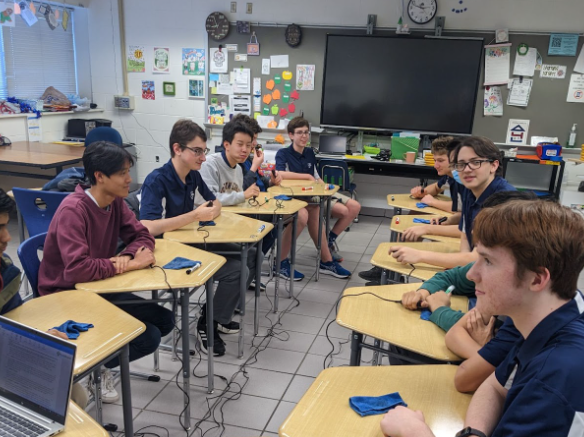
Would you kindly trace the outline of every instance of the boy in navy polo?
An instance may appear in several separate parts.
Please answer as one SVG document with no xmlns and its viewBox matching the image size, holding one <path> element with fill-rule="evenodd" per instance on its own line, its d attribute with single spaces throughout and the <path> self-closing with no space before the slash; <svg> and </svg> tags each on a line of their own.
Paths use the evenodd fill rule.
<svg viewBox="0 0 584 437">
<path fill-rule="evenodd" d="M 184 119 L 176 122 L 171 132 L 169 142 L 171 158 L 163 167 L 155 170 L 147 176 L 141 189 L 140 202 L 140 220 L 155 237 L 167 232 L 178 229 L 193 222 L 210 221 L 220 215 L 221 204 L 210 191 L 198 172 L 208 152 L 206 145 L 207 135 L 197 124 L 190 120 Z M 240 260 L 228 257 L 226 263 L 215 273 L 214 278 L 219 283 L 215 291 L 214 302 L 214 334 L 213 355 L 220 356 L 225 354 L 225 344 L 220 337 L 218 331 L 229 334 L 239 332 L 239 323 L 232 321 L 234 311 L 239 302 Z M 208 353 L 206 321 L 206 305 L 204 305 L 197 326 L 197 335 L 203 352 Z M 212 201 L 212 206 L 208 206 L 208 201 Z"/>
<path fill-rule="evenodd" d="M 6 252 L 7 246 L 11 240 L 11 236 L 8 230 L 8 224 L 10 217 L 10 213 L 15 210 L 15 202 L 0 188 L 0 314 L 4 314 L 21 305 L 22 301 L 19 291 L 21 283 L 21 272 L 14 264 Z"/>
<path fill-rule="evenodd" d="M 306 147 L 309 139 L 309 122 L 301 117 L 295 117 L 289 123 L 287 128 L 292 144 L 288 147 L 280 149 L 276 155 L 276 168 L 281 174 L 283 179 L 321 181 L 317 168 L 316 158 L 312 149 Z M 356 218 L 360 210 L 359 203 L 345 196 L 337 196 L 338 200 L 332 208 L 332 215 L 339 218 L 332 230 L 328 239 L 329 245 L 322 245 L 321 253 L 320 272 L 339 278 L 348 278 L 352 274 L 338 263 L 343 257 L 337 256 L 336 261 L 331 254 L 331 250 L 334 246 L 337 236 L 348 227 L 351 222 Z M 309 234 L 316 245 L 318 238 L 319 205 L 308 205 L 307 210 L 309 215 L 308 220 Z M 326 237 L 323 233 L 323 241 L 327 241 Z"/>
<path fill-rule="evenodd" d="M 473 235 L 479 258 L 467 276 L 476 284 L 477 310 L 485 314 L 500 314 L 510 316 L 521 336 L 504 360 L 475 393 L 468 409 L 464 428 L 456 436 L 526 437 L 537 436 L 569 437 L 582 435 L 584 410 L 584 374 L 581 368 L 584 357 L 584 298 L 577 288 L 578 275 L 584 267 L 584 220 L 576 213 L 555 203 L 536 201 L 515 201 L 493 208 L 486 208 L 476 217 Z M 401 406 L 384 415 L 381 425 L 383 433 L 395 437 L 426 437 L 434 435 L 425 423 L 421 412 L 414 412 Z"/>
<path fill-rule="evenodd" d="M 390 254 L 400 262 L 410 264 L 414 264 L 422 262 L 447 268 L 464 265 L 477 260 L 478 256 L 473 249 L 472 231 L 474 219 L 481 209 L 485 200 L 494 193 L 502 191 L 515 191 L 514 187 L 501 177 L 502 171 L 500 164 L 501 152 L 490 139 L 483 137 L 467 137 L 460 141 L 454 153 L 454 169 L 457 170 L 465 187 L 462 197 L 462 219 L 458 227 L 464 234 L 461 238 L 460 252 L 454 253 L 444 253 L 425 251 L 397 245 L 390 247 Z"/>
</svg>

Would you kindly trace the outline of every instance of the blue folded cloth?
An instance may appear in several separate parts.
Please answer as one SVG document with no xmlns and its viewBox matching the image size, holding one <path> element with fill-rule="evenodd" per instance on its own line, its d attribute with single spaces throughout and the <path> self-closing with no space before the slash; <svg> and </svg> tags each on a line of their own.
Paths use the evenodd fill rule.
<svg viewBox="0 0 584 437">
<path fill-rule="evenodd" d="M 417 202 L 416 205 L 416 207 L 421 208 L 425 208 L 429 206 L 425 203 L 421 202 Z"/>
<path fill-rule="evenodd" d="M 427 219 L 415 218 L 413 219 L 413 223 L 428 224 L 432 223 L 431 222 L 431 221 Z"/>
<path fill-rule="evenodd" d="M 189 268 L 201 263 L 200 261 L 194 261 L 186 258 L 180 257 L 177 257 L 162 267 L 165 269 L 172 269 L 176 270 L 180 269 Z"/>
<path fill-rule="evenodd" d="M 89 329 L 94 327 L 94 324 L 76 322 L 72 320 L 69 320 L 61 325 L 53 328 L 57 330 L 66 334 L 69 339 L 77 339 L 81 332 L 85 332 Z"/>
<path fill-rule="evenodd" d="M 279 200 L 287 201 L 292 199 L 292 198 L 286 195 L 281 194 L 281 195 L 274 196 L 274 199 Z"/>
<path fill-rule="evenodd" d="M 352 409 L 358 414 L 363 417 L 373 415 L 385 414 L 391 409 L 399 405 L 407 407 L 407 405 L 400 396 L 398 392 L 397 392 L 377 397 L 357 396 L 352 397 L 349 399 L 349 403 Z"/>
<path fill-rule="evenodd" d="M 199 227 L 211 226 L 215 226 L 217 224 L 212 220 L 210 221 L 199 221 Z"/>
<path fill-rule="evenodd" d="M 420 319 L 427 321 L 429 321 L 432 313 L 431 311 L 427 309 L 423 309 L 421 312 Z"/>
</svg>

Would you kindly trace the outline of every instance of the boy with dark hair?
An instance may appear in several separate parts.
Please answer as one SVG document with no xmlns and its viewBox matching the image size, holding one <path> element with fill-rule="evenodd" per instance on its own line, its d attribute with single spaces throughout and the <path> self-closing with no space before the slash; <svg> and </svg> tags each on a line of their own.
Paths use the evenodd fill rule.
<svg viewBox="0 0 584 437">
<path fill-rule="evenodd" d="M 584 221 L 577 213 L 555 203 L 536 201 L 512 201 L 494 208 L 485 208 L 477 216 L 474 225 L 474 238 L 479 258 L 466 276 L 476 284 L 477 310 L 482 314 L 499 314 L 511 317 L 520 336 L 504 360 L 476 391 L 468 408 L 464 429 L 457 433 L 458 437 L 479 436 L 501 437 L 506 436 L 522 437 L 541 435 L 558 437 L 581 435 L 584 406 L 584 375 L 580 367 L 584 359 L 584 298 L 577 288 L 578 275 L 584 267 L 584 241 L 580 236 L 584 235 Z M 424 422 L 423 413 L 398 407 L 385 415 L 381 423 L 382 432 L 393 437 L 429 437 L 434 435 Z"/>
<path fill-rule="evenodd" d="M 83 164 L 90 182 L 90 187 L 78 185 L 75 191 L 64 199 L 57 210 L 50 224 L 44 247 L 43 258 L 39 269 L 38 290 L 41 296 L 74 288 L 75 284 L 108 278 L 128 271 L 146 268 L 154 264 L 154 239 L 145 227 L 138 222 L 123 200 L 128 195 L 131 179 L 129 171 L 135 160 L 127 151 L 113 143 L 101 141 L 93 143 L 87 147 L 83 156 Z M 131 293 L 117 293 L 102 296 L 147 325 L 146 331 L 130 343 L 130 361 L 135 360 L 156 351 L 162 337 L 170 333 L 174 326 L 173 313 L 167 309 L 154 303 L 142 304 L 143 299 Z M 117 357 L 105 364 L 106 369 L 102 373 L 102 400 L 108 404 L 120 399 L 114 387 L 110 369 L 119 365 Z M 119 237 L 127 245 L 122 252 L 115 255 Z M 117 301 L 136 301 L 139 305 L 117 303 Z"/>
<path fill-rule="evenodd" d="M 7 226 L 10 219 L 10 213 L 15 209 L 15 202 L 6 194 L 4 190 L 0 189 L 0 315 L 8 312 L 22 304 L 22 300 L 19 291 L 21 283 L 21 272 L 13 263 L 9 256 L 5 253 L 9 242 L 12 240 Z"/>
<path fill-rule="evenodd" d="M 175 230 L 194 222 L 212 220 L 220 215 L 221 203 L 209 189 L 201 177 L 199 171 L 208 151 L 206 144 L 207 137 L 202 129 L 190 119 L 176 121 L 170 134 L 169 143 L 171 158 L 165 165 L 149 174 L 143 184 L 140 197 L 140 220 L 153 236 L 159 236 L 166 232 Z M 218 282 L 214 298 L 214 342 L 211 352 L 216 356 L 225 355 L 225 344 L 219 335 L 219 331 L 229 334 L 239 332 L 239 323 L 232 321 L 234 311 L 239 302 L 240 261 L 236 258 L 227 257 L 227 262 L 214 274 L 214 280 Z M 203 352 L 207 354 L 210 347 L 207 343 L 206 304 L 202 308 L 202 314 L 197 323 L 197 336 Z"/>
<path fill-rule="evenodd" d="M 288 124 L 287 128 L 289 136 L 292 142 L 290 146 L 280 149 L 276 155 L 276 168 L 285 179 L 315 181 L 322 182 L 318 174 L 316 160 L 313 150 L 307 146 L 310 134 L 308 121 L 301 117 L 295 117 Z M 348 227 L 351 222 L 357 217 L 361 207 L 359 203 L 345 196 L 337 194 L 333 196 L 337 201 L 332 208 L 332 216 L 338 218 L 327 239 L 323 232 L 324 241 L 328 241 L 328 245 L 322 245 L 319 272 L 339 278 L 347 278 L 351 276 L 351 272 L 342 267 L 337 260 L 343 260 L 339 255 L 335 260 L 330 252 L 334 246 L 337 236 Z M 308 227 L 310 235 L 316 246 L 318 239 L 319 205 L 309 205 L 307 209 L 308 213 Z"/>
</svg>

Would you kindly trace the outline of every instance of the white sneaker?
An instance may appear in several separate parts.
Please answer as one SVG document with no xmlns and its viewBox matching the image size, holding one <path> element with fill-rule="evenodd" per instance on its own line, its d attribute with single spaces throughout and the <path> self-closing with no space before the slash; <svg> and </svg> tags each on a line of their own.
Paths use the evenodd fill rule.
<svg viewBox="0 0 584 437">
<path fill-rule="evenodd" d="M 115 388 L 113 375 L 109 369 L 103 368 L 101 372 L 101 397 L 103 403 L 113 403 L 118 401 L 120 397 L 118 393 Z"/>
</svg>

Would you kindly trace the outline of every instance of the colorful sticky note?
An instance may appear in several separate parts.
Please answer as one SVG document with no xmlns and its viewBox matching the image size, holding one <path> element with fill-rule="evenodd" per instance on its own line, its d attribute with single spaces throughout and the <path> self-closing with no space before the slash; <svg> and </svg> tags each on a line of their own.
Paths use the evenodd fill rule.
<svg viewBox="0 0 584 437">
<path fill-rule="evenodd" d="M 285 143 L 285 139 L 284 139 L 283 135 L 279 134 L 274 138 L 274 142 L 275 141 L 280 144 L 284 144 Z"/>
<path fill-rule="evenodd" d="M 278 89 L 274 89 L 272 93 L 272 99 L 275 100 L 279 100 L 281 98 L 281 94 L 279 90 Z"/>
<path fill-rule="evenodd" d="M 290 83 L 285 83 L 284 85 L 284 89 L 286 92 L 290 92 L 292 87 Z"/>
<path fill-rule="evenodd" d="M 268 122 L 267 127 L 270 128 L 275 128 L 273 129 L 277 128 L 277 124 L 278 125 L 276 121 L 272 120 L 273 121 Z"/>
<path fill-rule="evenodd" d="M 254 119 L 257 120 L 257 119 L 261 114 L 259 112 L 255 112 L 254 115 Z"/>
<path fill-rule="evenodd" d="M 280 117 L 285 117 L 288 113 L 288 112 L 285 108 L 281 108 L 279 112 Z"/>
<path fill-rule="evenodd" d="M 272 106 L 271 111 L 272 115 L 277 115 L 279 110 L 278 106 L 277 104 Z"/>
<path fill-rule="evenodd" d="M 267 105 L 269 105 L 270 104 L 272 100 L 272 96 L 269 94 L 267 94 L 263 96 L 263 102 Z"/>
<path fill-rule="evenodd" d="M 292 103 L 288 105 L 288 112 L 290 113 L 294 113 L 296 109 L 295 105 L 296 104 Z"/>
<path fill-rule="evenodd" d="M 283 102 L 288 103 L 290 99 L 290 96 L 287 94 L 283 94 L 282 98 Z"/>
<path fill-rule="evenodd" d="M 269 115 L 270 110 L 269 107 L 264 106 L 262 111 L 263 115 Z"/>
<path fill-rule="evenodd" d="M 285 80 L 291 80 L 292 78 L 292 72 L 288 71 L 284 71 L 282 74 L 282 78 Z"/>
<path fill-rule="evenodd" d="M 294 90 L 291 94 L 291 98 L 295 100 L 298 100 L 300 96 L 297 90 Z"/>
<path fill-rule="evenodd" d="M 273 90 L 275 85 L 274 80 L 271 80 L 271 79 L 266 82 L 266 88 L 269 90 Z"/>
<path fill-rule="evenodd" d="M 275 84 L 280 84 L 281 80 L 281 76 L 277 75 L 275 77 L 274 75 L 274 80 Z"/>
</svg>

